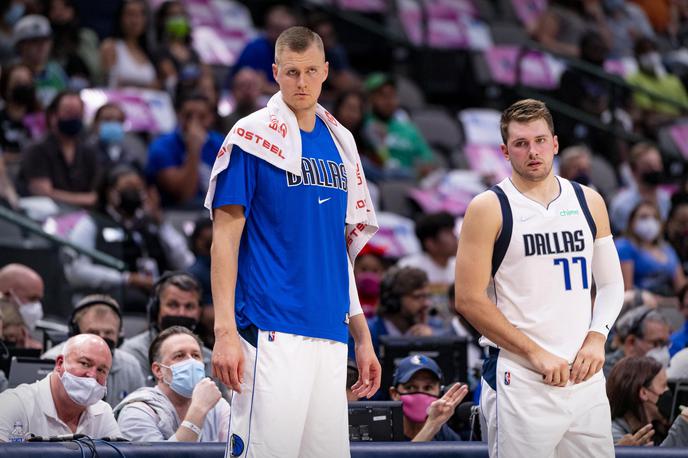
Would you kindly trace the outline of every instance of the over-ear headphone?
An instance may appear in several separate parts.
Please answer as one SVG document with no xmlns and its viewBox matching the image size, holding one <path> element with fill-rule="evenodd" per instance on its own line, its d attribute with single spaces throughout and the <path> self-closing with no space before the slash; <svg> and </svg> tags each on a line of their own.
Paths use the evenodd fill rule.
<svg viewBox="0 0 688 458">
<path fill-rule="evenodd" d="M 150 326 L 155 326 L 157 322 L 160 308 L 160 296 L 164 286 L 174 280 L 175 278 L 184 277 L 190 280 L 195 286 L 194 286 L 199 292 L 199 297 L 202 293 L 202 289 L 200 283 L 189 273 L 181 271 L 167 271 L 161 275 L 159 279 L 153 284 L 153 293 L 151 296 L 147 306 L 148 321 Z"/>
<path fill-rule="evenodd" d="M 116 313 L 119 318 L 119 327 L 118 346 L 124 341 L 122 314 L 118 302 L 113 298 L 111 296 L 99 294 L 94 294 L 86 296 L 77 302 L 69 317 L 67 325 L 69 338 L 82 333 L 80 332 L 79 326 L 75 319 L 76 315 L 82 310 L 95 305 L 104 305 L 111 308 Z"/>
<path fill-rule="evenodd" d="M 383 277 L 380 287 L 380 308 L 382 313 L 398 313 L 401 309 L 401 296 L 398 292 L 396 286 L 397 280 L 402 269 L 397 267 L 393 267 L 387 271 Z"/>
</svg>

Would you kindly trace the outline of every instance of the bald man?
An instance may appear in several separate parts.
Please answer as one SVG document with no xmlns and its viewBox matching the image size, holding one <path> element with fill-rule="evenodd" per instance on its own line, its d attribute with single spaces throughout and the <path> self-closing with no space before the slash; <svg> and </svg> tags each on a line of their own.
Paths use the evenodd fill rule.
<svg viewBox="0 0 688 458">
<path fill-rule="evenodd" d="M 35 271 L 29 267 L 21 264 L 8 264 L 0 270 L 0 293 L 13 301 L 19 306 L 19 310 L 24 322 L 30 331 L 34 331 L 37 322 L 43 318 L 43 310 L 41 302 L 44 295 L 44 282 L 40 275 Z"/>
<path fill-rule="evenodd" d="M 24 384 L 0 394 L 0 441 L 6 442 L 17 421 L 21 424 L 24 433 L 47 437 L 61 435 L 84 434 L 92 438 L 119 437 L 120 431 L 109 404 L 101 400 L 106 396 L 106 380 L 112 364 L 111 354 L 107 344 L 102 338 L 92 334 L 80 334 L 69 339 L 64 347 L 63 353 L 57 356 L 54 370 L 43 379 L 31 384 Z"/>
</svg>

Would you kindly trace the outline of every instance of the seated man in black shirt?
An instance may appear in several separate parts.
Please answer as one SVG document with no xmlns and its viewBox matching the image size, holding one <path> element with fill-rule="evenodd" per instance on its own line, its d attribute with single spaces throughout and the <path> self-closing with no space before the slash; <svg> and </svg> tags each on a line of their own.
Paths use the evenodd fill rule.
<svg viewBox="0 0 688 458">
<path fill-rule="evenodd" d="M 85 144 L 83 134 L 83 123 L 84 105 L 78 93 L 66 90 L 55 97 L 48 108 L 46 114 L 49 131 L 41 140 L 29 146 L 23 154 L 20 173 L 20 177 L 27 189 L 29 195 L 39 195 L 49 197 L 56 201 L 76 206 L 91 207 L 95 204 L 97 199 L 95 189 L 101 171 L 97 162 L 97 151 Z"/>
</svg>

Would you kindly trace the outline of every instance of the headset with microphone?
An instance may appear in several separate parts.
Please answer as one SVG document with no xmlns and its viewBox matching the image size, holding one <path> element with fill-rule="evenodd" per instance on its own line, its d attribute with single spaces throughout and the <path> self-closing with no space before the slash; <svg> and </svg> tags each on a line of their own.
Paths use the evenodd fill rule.
<svg viewBox="0 0 688 458">
<path fill-rule="evenodd" d="M 92 294 L 84 297 L 76 304 L 68 319 L 68 336 L 71 337 L 82 333 L 75 318 L 79 312 L 89 307 L 97 305 L 103 305 L 108 307 L 115 312 L 119 319 L 118 341 L 116 347 L 120 346 L 124 340 L 123 323 L 123 319 L 120 307 L 117 301 L 113 298 L 111 296 L 99 294 Z"/>
<path fill-rule="evenodd" d="M 189 273 L 181 271 L 167 271 L 160 276 L 153 286 L 153 293 L 151 296 L 147 305 L 147 313 L 149 325 L 151 327 L 157 326 L 158 317 L 160 309 L 160 296 L 165 286 L 171 283 L 175 278 L 186 278 L 194 285 L 193 288 L 199 292 L 199 297 L 202 293 L 202 288 L 199 282 Z"/>
</svg>

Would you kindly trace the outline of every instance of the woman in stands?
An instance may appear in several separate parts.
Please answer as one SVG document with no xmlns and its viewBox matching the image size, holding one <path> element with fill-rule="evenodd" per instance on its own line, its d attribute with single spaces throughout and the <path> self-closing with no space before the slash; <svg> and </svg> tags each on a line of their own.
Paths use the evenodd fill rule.
<svg viewBox="0 0 688 458">
<path fill-rule="evenodd" d="M 607 381 L 607 393 L 610 404 L 612 420 L 612 435 L 616 445 L 657 445 L 663 447 L 685 447 L 688 443 L 688 409 L 684 410 L 676 419 L 670 429 L 668 419 L 671 414 L 671 405 L 672 397 L 668 389 L 666 371 L 659 362 L 649 357 L 626 357 L 618 362 L 611 371 Z"/>
<path fill-rule="evenodd" d="M 115 37 L 104 40 L 101 46 L 101 57 L 103 73 L 109 75 L 108 85 L 113 88 L 127 87 L 160 88 L 155 68 L 151 61 L 146 40 L 146 31 L 148 27 L 148 22 L 146 10 L 146 2 L 142 0 L 127 0 L 122 3 L 120 11 L 116 18 L 115 29 Z"/>
<path fill-rule="evenodd" d="M 625 235 L 617 241 L 617 246 L 626 290 L 637 288 L 647 290 L 655 294 L 666 296 L 674 296 L 686 283 L 686 278 L 683 272 L 679 258 L 671 245 L 664 240 L 662 228 L 663 224 L 658 208 L 652 202 L 641 202 L 631 212 Z"/>
</svg>

